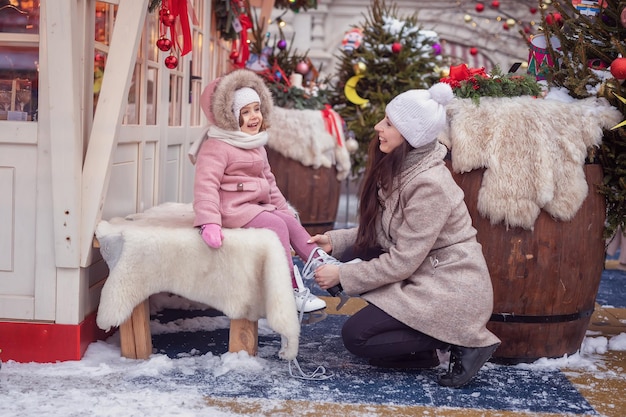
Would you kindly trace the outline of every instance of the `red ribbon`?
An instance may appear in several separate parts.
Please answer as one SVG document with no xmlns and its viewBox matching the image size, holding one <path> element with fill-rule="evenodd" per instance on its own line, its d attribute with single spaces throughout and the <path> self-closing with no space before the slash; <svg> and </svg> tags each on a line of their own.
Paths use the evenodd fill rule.
<svg viewBox="0 0 626 417">
<path fill-rule="evenodd" d="M 191 7 L 188 7 L 188 0 L 165 0 L 170 13 L 175 19 L 175 25 L 170 26 L 171 38 L 181 52 L 181 57 L 192 51 L 192 39 L 189 18 L 190 9 L 195 22 L 195 13 Z M 182 33 L 182 47 L 181 45 L 176 32 L 180 29 Z"/>
<path fill-rule="evenodd" d="M 236 67 L 243 68 L 248 60 L 250 55 L 250 50 L 248 44 L 248 30 L 253 27 L 252 23 L 248 15 L 242 13 L 239 15 L 239 19 L 242 29 L 240 33 L 240 39 L 237 41 L 233 41 L 232 46 L 232 51 L 230 56 L 234 63 Z"/>
<path fill-rule="evenodd" d="M 336 123 L 335 115 L 339 116 L 334 112 L 329 104 L 326 104 L 324 109 L 321 110 L 322 114 L 325 124 L 326 129 L 329 134 L 333 135 L 336 139 L 339 146 L 343 146 L 340 133 Z"/>
</svg>

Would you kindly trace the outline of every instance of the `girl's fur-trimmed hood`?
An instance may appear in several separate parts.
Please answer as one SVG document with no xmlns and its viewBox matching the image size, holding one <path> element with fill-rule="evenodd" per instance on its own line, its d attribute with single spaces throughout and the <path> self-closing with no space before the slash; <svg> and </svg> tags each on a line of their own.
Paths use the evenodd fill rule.
<svg viewBox="0 0 626 417">
<path fill-rule="evenodd" d="M 202 108 L 210 121 L 211 121 L 218 127 L 225 130 L 236 131 L 240 130 L 239 121 L 235 116 L 232 109 L 235 90 L 245 87 L 249 87 L 255 90 L 259 96 L 261 100 L 260 106 L 265 126 L 269 128 L 273 107 L 273 102 L 271 93 L 260 76 L 250 70 L 242 69 L 232 72 L 216 80 L 214 85 L 209 84 L 202 94 L 200 102 Z"/>
</svg>

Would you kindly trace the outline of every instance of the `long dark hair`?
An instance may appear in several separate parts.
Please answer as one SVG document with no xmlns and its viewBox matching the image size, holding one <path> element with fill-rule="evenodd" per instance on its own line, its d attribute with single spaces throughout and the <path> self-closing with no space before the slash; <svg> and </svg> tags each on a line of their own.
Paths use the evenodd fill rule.
<svg viewBox="0 0 626 417">
<path fill-rule="evenodd" d="M 405 141 L 399 146 L 389 153 L 383 153 L 379 148 L 379 140 L 376 135 L 370 142 L 368 150 L 368 160 L 360 195 L 359 212 L 359 225 L 355 244 L 356 250 L 364 250 L 376 246 L 376 221 L 381 203 L 378 197 L 378 189 L 388 192 L 392 189 L 394 179 L 399 173 L 408 152 L 413 149 L 409 143 Z"/>
</svg>

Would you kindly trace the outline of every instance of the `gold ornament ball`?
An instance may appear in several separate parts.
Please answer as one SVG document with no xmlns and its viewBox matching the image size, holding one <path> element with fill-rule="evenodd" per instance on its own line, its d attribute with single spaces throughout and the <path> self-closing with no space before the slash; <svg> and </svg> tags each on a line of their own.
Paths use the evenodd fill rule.
<svg viewBox="0 0 626 417">
<path fill-rule="evenodd" d="M 366 72 L 367 66 L 366 64 L 362 62 L 358 62 L 358 63 L 354 65 L 354 73 L 358 75 Z"/>
<path fill-rule="evenodd" d="M 471 22 L 472 21 L 472 17 L 468 14 L 467 13 L 464 17 L 464 21 L 467 23 Z"/>
<path fill-rule="evenodd" d="M 510 27 L 511 27 L 515 26 L 516 22 L 515 19 L 510 18 L 506 20 L 506 24 Z"/>
</svg>

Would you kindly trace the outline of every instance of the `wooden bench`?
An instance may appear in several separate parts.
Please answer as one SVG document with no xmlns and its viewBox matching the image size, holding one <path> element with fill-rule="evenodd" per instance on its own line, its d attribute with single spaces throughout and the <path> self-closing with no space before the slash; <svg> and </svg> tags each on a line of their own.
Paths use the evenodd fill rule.
<svg viewBox="0 0 626 417">
<path fill-rule="evenodd" d="M 145 300 L 140 304 L 135 307 L 130 318 L 120 325 L 119 329 L 120 333 L 121 356 L 133 359 L 147 359 L 152 353 L 152 342 L 149 322 L 150 316 L 149 300 Z M 258 322 L 244 319 L 230 319 L 229 346 L 228 352 L 238 352 L 242 350 L 247 352 L 250 356 L 256 356 L 258 351 Z"/>
<path fill-rule="evenodd" d="M 147 359 L 152 353 L 153 348 L 150 327 L 149 323 L 150 319 L 150 314 L 149 299 L 146 299 L 133 309 L 131 317 L 119 326 L 121 355 L 124 357 L 132 359 Z M 258 322 L 244 319 L 230 319 L 229 344 L 229 352 L 234 352 L 245 351 L 252 356 L 256 356 L 258 352 Z M 98 240 L 94 236 L 93 245 L 94 249 L 100 247 Z"/>
<path fill-rule="evenodd" d="M 281 243 L 275 233 L 266 229 L 224 229 L 225 240 L 220 252 L 209 250 L 192 225 L 194 214 L 190 204 L 164 203 L 139 214 L 98 222 L 93 246 L 98 249 L 110 271 L 102 289 L 96 319 L 97 326 L 104 331 L 119 326 L 121 355 L 128 358 L 145 359 L 152 354 L 149 300 L 152 295 L 159 293 L 171 293 L 212 307 L 230 318 L 229 352 L 245 351 L 254 357 L 258 350 L 258 319 L 265 318 L 270 329 L 281 335 L 281 348 L 278 354 L 282 359 L 291 360 L 297 356 L 299 341 L 300 325 L 294 300 L 289 269 Z M 244 287 L 248 291 L 236 291 Z"/>
</svg>

